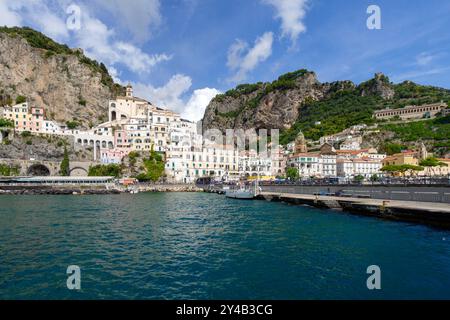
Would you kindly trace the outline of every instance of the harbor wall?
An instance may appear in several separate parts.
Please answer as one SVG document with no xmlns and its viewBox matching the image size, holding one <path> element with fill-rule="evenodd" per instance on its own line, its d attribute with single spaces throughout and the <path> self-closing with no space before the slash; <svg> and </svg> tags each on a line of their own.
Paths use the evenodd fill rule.
<svg viewBox="0 0 450 320">
<path fill-rule="evenodd" d="M 446 203 L 450 204 L 450 186 L 410 185 L 395 185 L 390 186 L 382 185 L 342 186 L 344 185 L 328 186 L 312 186 L 290 185 L 262 185 L 261 188 L 263 192 L 294 194 L 304 194 L 308 195 L 323 194 L 333 194 L 340 193 L 344 196 L 356 198 L 366 198 L 386 200 L 393 200 L 412 201 L 427 202 Z"/>
</svg>

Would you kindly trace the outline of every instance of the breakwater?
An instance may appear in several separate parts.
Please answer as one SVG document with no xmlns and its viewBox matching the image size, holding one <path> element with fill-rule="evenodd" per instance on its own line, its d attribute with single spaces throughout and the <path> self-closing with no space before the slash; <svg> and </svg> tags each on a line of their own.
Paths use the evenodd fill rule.
<svg viewBox="0 0 450 320">
<path fill-rule="evenodd" d="M 450 185 L 377 185 L 372 185 L 261 185 L 262 191 L 273 193 L 315 195 L 340 194 L 343 196 L 357 198 L 365 198 L 385 200 L 396 201 L 415 201 L 422 202 L 445 203 L 450 204 Z"/>
<path fill-rule="evenodd" d="M 282 202 L 297 205 L 306 205 L 318 208 L 327 209 L 339 210 L 360 215 L 376 217 L 381 219 L 419 223 L 446 229 L 450 229 L 450 206 L 443 203 L 437 203 L 409 201 L 370 199 L 352 198 L 345 198 L 333 196 L 327 196 L 296 194 L 262 192 L 257 198 L 261 200 L 265 200 L 273 202 Z"/>
<path fill-rule="evenodd" d="M 192 184 L 162 184 L 160 185 L 157 184 L 153 185 L 137 186 L 138 191 L 143 192 L 203 192 L 203 189 L 200 188 Z"/>
<path fill-rule="evenodd" d="M 108 184 L 95 186 L 89 185 L 78 185 L 75 184 L 71 185 L 0 185 L 0 195 L 82 195 L 97 195 L 116 194 L 132 192 L 151 192 L 155 193 L 160 192 L 201 192 L 204 190 L 191 184 L 141 184 L 128 187 L 117 185 Z"/>
</svg>

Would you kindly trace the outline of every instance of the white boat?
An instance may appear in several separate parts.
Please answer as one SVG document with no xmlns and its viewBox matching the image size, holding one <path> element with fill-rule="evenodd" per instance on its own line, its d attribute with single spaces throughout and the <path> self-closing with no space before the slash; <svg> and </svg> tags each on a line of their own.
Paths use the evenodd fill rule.
<svg viewBox="0 0 450 320">
<path fill-rule="evenodd" d="M 227 198 L 240 199 L 246 200 L 249 199 L 254 199 L 255 197 L 255 195 L 253 191 L 242 189 L 238 190 L 227 190 L 225 194 Z"/>
</svg>

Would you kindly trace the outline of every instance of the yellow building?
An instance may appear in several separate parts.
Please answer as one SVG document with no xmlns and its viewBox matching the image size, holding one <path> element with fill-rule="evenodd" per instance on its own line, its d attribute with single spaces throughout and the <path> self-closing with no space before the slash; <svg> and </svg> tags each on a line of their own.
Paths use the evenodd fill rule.
<svg viewBox="0 0 450 320">
<path fill-rule="evenodd" d="M 383 166 L 394 165 L 418 165 L 419 161 L 416 156 L 416 152 L 412 151 L 406 151 L 401 153 L 400 153 L 389 156 L 383 160 Z"/>
</svg>

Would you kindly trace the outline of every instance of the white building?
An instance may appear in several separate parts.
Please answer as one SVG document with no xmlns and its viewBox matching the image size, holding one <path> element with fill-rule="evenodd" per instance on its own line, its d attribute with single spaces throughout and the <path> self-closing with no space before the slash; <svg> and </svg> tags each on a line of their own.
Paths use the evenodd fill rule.
<svg viewBox="0 0 450 320">
<path fill-rule="evenodd" d="M 337 160 L 337 174 L 339 177 L 343 177 L 348 179 L 352 179 L 358 176 L 362 176 L 366 179 L 370 179 L 374 175 L 380 174 L 380 171 L 382 167 L 382 163 L 380 161 L 374 160 L 367 158 L 362 158 L 358 159 L 341 159 Z"/>
</svg>

